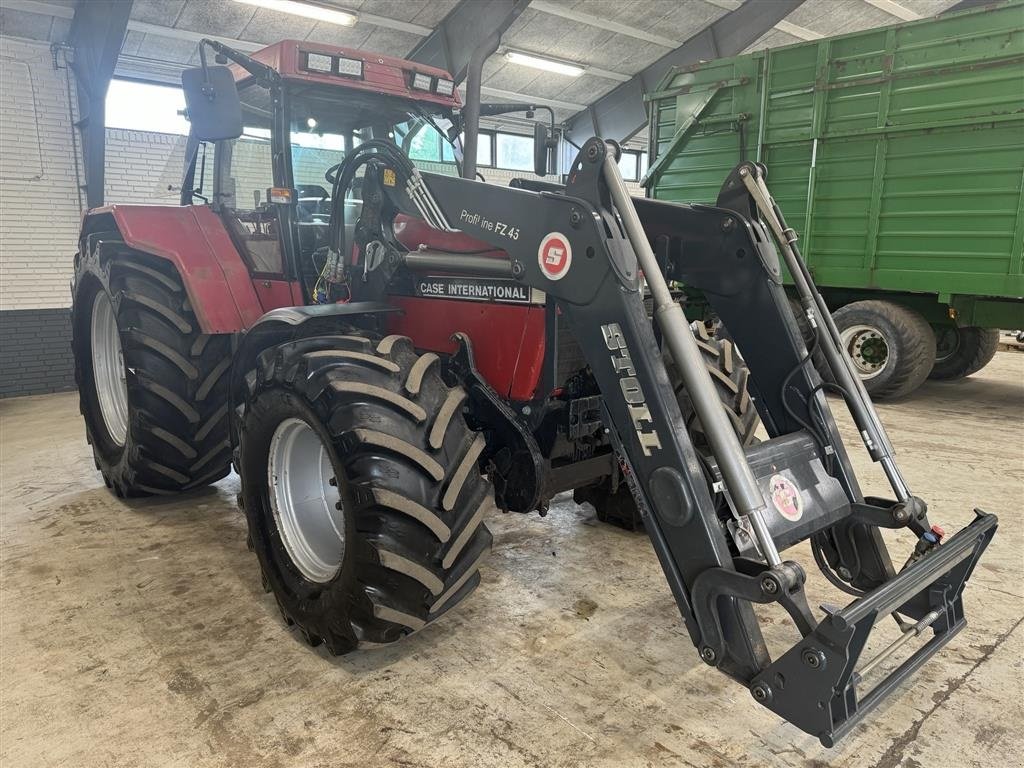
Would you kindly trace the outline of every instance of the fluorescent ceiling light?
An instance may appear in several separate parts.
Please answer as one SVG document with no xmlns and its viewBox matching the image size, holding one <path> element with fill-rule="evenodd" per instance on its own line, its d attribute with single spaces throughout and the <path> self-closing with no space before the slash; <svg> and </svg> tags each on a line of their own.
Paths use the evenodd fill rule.
<svg viewBox="0 0 1024 768">
<path fill-rule="evenodd" d="M 585 69 L 580 66 L 533 55 L 512 51 L 506 51 L 505 58 L 509 61 L 518 64 L 573 77 L 578 77 L 585 73 Z"/>
<path fill-rule="evenodd" d="M 357 14 L 347 11 L 328 7 L 318 4 L 293 0 L 234 0 L 237 2 L 276 11 L 300 16 L 318 21 L 348 26 L 354 26 L 358 20 Z"/>
</svg>

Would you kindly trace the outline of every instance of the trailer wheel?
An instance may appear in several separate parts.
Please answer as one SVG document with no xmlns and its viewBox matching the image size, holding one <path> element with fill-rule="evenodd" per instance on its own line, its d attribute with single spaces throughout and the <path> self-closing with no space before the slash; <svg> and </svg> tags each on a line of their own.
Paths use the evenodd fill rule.
<svg viewBox="0 0 1024 768">
<path fill-rule="evenodd" d="M 983 369 L 994 358 L 999 342 L 999 330 L 974 327 L 965 327 L 945 326 L 936 329 L 936 361 L 928 377 L 935 380 L 955 380 L 969 376 Z"/>
<path fill-rule="evenodd" d="M 754 442 L 760 420 L 747 389 L 749 371 L 730 339 L 711 337 L 704 323 L 690 325 L 723 407 L 742 446 L 747 446 Z M 630 530 L 640 528 L 641 520 L 631 493 L 624 482 L 613 492 L 610 477 L 596 484 L 574 490 L 574 500 L 578 503 L 589 502 L 594 506 L 598 519 Z M 682 378 L 670 357 L 666 353 L 665 362 L 667 372 L 676 392 L 677 398 L 690 438 L 698 452 L 706 455 L 711 452 L 706 436 L 682 382 Z"/>
<path fill-rule="evenodd" d="M 493 488 L 481 473 L 477 463 L 485 437 L 468 429 L 462 414 L 465 390 L 448 387 L 440 377 L 440 359 L 432 353 L 417 356 L 408 337 L 389 336 L 381 340 L 353 332 L 343 335 L 309 337 L 269 349 L 260 355 L 241 418 L 239 466 L 250 544 L 259 559 L 265 590 L 273 592 L 286 624 L 295 625 L 310 646 L 323 643 L 332 654 L 394 642 L 437 619 L 473 591 L 480 581 L 480 565 L 490 550 L 492 537 L 483 520 L 494 507 Z"/>
<path fill-rule="evenodd" d="M 73 296 L 72 325 L 76 380 L 88 439 L 106 485 L 121 497 L 173 493 L 214 482 L 230 473 L 230 457 L 227 410 L 230 340 L 228 336 L 202 334 L 176 270 L 168 261 L 126 248 L 114 232 L 107 239 L 95 238 L 90 252 L 77 257 Z"/>
<path fill-rule="evenodd" d="M 935 362 L 935 337 L 932 328 L 920 314 L 908 308 L 888 301 L 866 300 L 845 305 L 832 314 L 840 335 L 842 346 L 853 362 L 853 366 L 871 396 L 880 399 L 895 399 L 909 395 L 925 381 Z"/>
</svg>

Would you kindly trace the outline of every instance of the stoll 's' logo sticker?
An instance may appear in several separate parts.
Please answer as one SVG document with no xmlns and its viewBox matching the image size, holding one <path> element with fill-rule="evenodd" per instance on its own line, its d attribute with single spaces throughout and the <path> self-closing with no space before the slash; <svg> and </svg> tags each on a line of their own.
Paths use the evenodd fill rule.
<svg viewBox="0 0 1024 768">
<path fill-rule="evenodd" d="M 567 274 L 572 260 L 572 249 L 566 237 L 558 232 L 552 232 L 543 239 L 538 250 L 538 263 L 545 276 L 551 280 L 559 280 Z"/>
<path fill-rule="evenodd" d="M 798 489 L 792 481 L 780 474 L 774 474 L 769 481 L 769 486 L 772 502 L 777 511 L 786 519 L 793 522 L 800 520 L 803 510 L 802 498 Z"/>
</svg>

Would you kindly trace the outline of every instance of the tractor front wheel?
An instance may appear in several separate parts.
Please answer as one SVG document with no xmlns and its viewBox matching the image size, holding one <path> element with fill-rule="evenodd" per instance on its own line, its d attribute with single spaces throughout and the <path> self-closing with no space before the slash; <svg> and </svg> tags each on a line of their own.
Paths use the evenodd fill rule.
<svg viewBox="0 0 1024 768">
<path fill-rule="evenodd" d="M 353 332 L 343 335 L 309 337 L 266 350 L 259 358 L 241 419 L 239 467 L 250 544 L 259 559 L 265 589 L 274 594 L 286 624 L 295 625 L 310 646 L 324 644 L 331 654 L 391 643 L 437 619 L 473 591 L 480 581 L 480 565 L 490 550 L 492 537 L 483 520 L 494 505 L 493 488 L 477 467 L 485 437 L 468 429 L 461 410 L 467 393 L 442 381 L 438 355 L 417 355 L 408 337 L 375 337 Z"/>
<path fill-rule="evenodd" d="M 167 260 L 128 249 L 113 232 L 108 238 L 95 238 L 90 251 L 78 257 L 73 292 L 73 350 L 81 410 L 96 464 L 107 486 L 120 496 L 174 493 L 214 482 L 230 472 L 227 406 L 230 341 L 227 336 L 202 334 L 177 271 Z"/>
<path fill-rule="evenodd" d="M 745 447 L 753 443 L 760 420 L 747 388 L 749 371 L 730 339 L 711 337 L 703 323 L 694 323 L 691 328 L 722 406 L 741 445 Z M 578 503 L 590 502 L 594 507 L 598 519 L 629 530 L 639 529 L 641 518 L 628 486 L 623 481 L 613 492 L 611 479 L 607 478 L 596 484 L 574 490 L 574 500 Z M 679 372 L 670 358 L 666 353 L 665 362 L 667 372 L 676 392 L 677 400 L 691 440 L 697 452 L 704 455 L 710 454 L 711 448 Z"/>
</svg>

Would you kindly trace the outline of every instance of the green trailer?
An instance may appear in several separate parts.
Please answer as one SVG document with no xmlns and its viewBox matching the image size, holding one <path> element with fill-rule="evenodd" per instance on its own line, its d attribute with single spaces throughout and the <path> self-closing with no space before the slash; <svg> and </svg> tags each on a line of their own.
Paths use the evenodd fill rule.
<svg viewBox="0 0 1024 768">
<path fill-rule="evenodd" d="M 1024 329 L 1024 2 L 1016 0 L 977 10 L 774 49 L 673 70 L 646 99 L 649 105 L 651 166 L 643 182 L 651 197 L 673 201 L 714 203 L 721 179 L 742 159 L 756 159 L 766 164 L 768 185 L 800 239 L 802 250 L 842 333 L 843 340 L 870 392 L 878 396 L 902 396 L 928 378 L 956 379 L 978 371 L 994 356 L 999 329 Z"/>
</svg>

